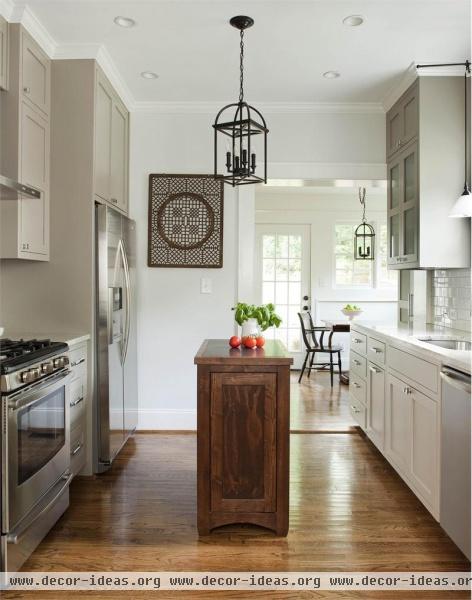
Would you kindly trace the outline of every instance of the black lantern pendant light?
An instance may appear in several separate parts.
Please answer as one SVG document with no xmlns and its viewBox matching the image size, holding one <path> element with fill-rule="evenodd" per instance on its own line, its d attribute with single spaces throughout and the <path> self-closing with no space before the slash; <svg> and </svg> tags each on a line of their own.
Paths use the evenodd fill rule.
<svg viewBox="0 0 472 600">
<path fill-rule="evenodd" d="M 356 228 L 354 236 L 354 258 L 357 260 L 374 260 L 375 236 L 375 232 L 372 226 L 366 222 L 366 205 L 365 198 L 366 192 L 365 188 L 359 188 L 359 199 L 363 209 L 362 223 Z"/>
<path fill-rule="evenodd" d="M 232 186 L 267 182 L 267 135 L 268 131 L 265 120 L 259 111 L 244 101 L 244 70 L 243 66 L 244 52 L 244 30 L 254 25 L 254 20 L 247 16 L 235 16 L 230 21 L 231 25 L 240 30 L 240 89 L 238 102 L 227 105 L 218 112 L 214 124 L 214 176 L 218 177 L 218 139 L 225 140 L 224 151 L 224 163 L 225 173 L 223 177 L 224 181 Z M 262 142 L 258 145 L 257 140 Z"/>
</svg>

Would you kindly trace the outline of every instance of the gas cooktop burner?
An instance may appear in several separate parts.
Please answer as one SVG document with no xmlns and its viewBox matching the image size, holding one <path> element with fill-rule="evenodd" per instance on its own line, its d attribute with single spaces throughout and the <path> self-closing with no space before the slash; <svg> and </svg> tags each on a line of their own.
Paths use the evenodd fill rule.
<svg viewBox="0 0 472 600">
<path fill-rule="evenodd" d="M 48 339 L 18 340 L 0 339 L 0 374 L 13 372 L 41 359 L 46 358 L 67 350 L 68 348 L 67 344 L 63 342 L 54 342 Z"/>
</svg>

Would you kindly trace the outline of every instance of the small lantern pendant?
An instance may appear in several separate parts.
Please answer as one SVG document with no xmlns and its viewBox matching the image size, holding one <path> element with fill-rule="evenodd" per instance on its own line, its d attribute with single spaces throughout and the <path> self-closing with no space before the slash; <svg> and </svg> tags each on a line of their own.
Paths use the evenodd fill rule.
<svg viewBox="0 0 472 600">
<path fill-rule="evenodd" d="M 365 188 L 359 188 L 359 198 L 363 211 L 362 223 L 356 228 L 354 236 L 354 256 L 355 260 L 374 260 L 375 256 L 375 232 L 372 226 L 366 222 L 366 213 L 365 215 L 366 207 L 365 198 L 366 192 Z"/>
</svg>

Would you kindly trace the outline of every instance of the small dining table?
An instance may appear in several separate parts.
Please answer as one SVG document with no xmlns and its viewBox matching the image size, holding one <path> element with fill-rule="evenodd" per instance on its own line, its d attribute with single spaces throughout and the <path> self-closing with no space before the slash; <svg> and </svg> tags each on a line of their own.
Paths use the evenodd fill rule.
<svg viewBox="0 0 472 600">
<path fill-rule="evenodd" d="M 324 324 L 330 331 L 328 339 L 328 345 L 331 345 L 332 338 L 334 333 L 338 332 L 349 333 L 350 331 L 351 320 L 347 319 L 320 319 Z M 344 384 L 349 385 L 349 371 L 345 371 L 340 374 L 340 381 Z"/>
</svg>

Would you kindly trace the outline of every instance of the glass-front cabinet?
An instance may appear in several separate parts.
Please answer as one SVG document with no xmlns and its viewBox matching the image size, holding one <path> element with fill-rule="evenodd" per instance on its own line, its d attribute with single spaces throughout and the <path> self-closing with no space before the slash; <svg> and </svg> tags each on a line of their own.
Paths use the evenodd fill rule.
<svg viewBox="0 0 472 600">
<path fill-rule="evenodd" d="M 418 260 L 418 206 L 419 202 L 418 169 L 418 143 L 414 142 L 409 145 L 388 164 L 388 228 L 389 250 L 388 264 L 392 267 L 401 267 L 405 265 L 413 266 Z"/>
</svg>

